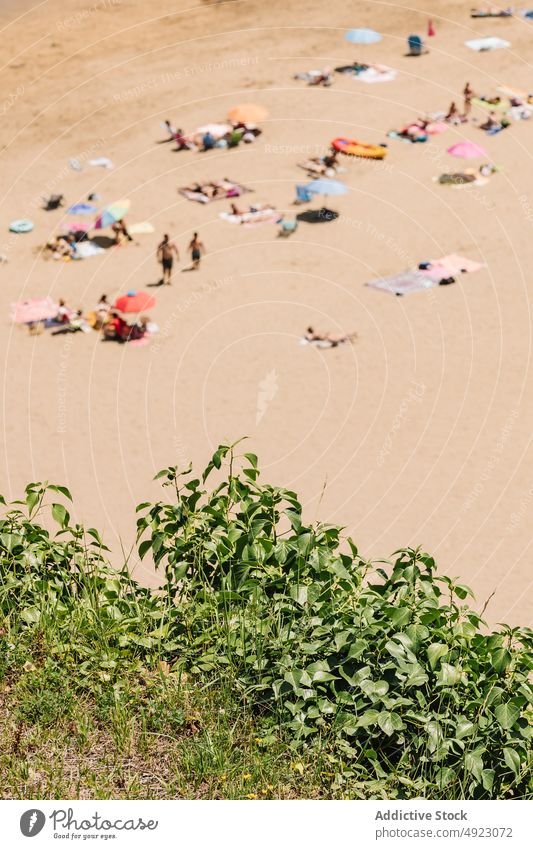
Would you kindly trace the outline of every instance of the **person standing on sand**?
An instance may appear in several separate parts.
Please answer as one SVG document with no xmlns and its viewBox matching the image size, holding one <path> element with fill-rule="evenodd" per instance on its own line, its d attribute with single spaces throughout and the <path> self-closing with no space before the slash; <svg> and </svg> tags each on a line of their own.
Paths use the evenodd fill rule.
<svg viewBox="0 0 533 849">
<path fill-rule="evenodd" d="M 169 234 L 164 234 L 163 238 L 157 249 L 157 260 L 161 263 L 163 276 L 160 281 L 160 285 L 171 285 L 171 278 L 174 255 L 178 261 L 179 259 L 179 253 L 175 244 L 169 240 Z"/>
<path fill-rule="evenodd" d="M 199 238 L 197 232 L 195 232 L 191 241 L 189 245 L 189 249 L 191 253 L 192 265 L 190 270 L 197 270 L 200 265 L 201 255 L 205 252 L 205 248 L 202 242 Z"/>
<path fill-rule="evenodd" d="M 471 87 L 469 82 L 467 82 L 463 91 L 464 103 L 464 115 L 465 119 L 470 113 L 472 104 L 471 103 L 474 93 L 473 89 Z"/>
</svg>

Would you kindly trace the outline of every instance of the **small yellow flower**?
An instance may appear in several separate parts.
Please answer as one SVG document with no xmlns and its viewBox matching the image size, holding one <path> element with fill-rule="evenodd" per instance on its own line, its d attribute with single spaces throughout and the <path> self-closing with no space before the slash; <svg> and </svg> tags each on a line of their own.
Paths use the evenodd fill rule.
<svg viewBox="0 0 533 849">
<path fill-rule="evenodd" d="M 228 775 L 224 774 L 220 776 L 220 780 L 222 781 L 226 781 L 227 780 L 227 776 Z"/>
<path fill-rule="evenodd" d="M 263 742 L 261 738 L 255 738 L 255 740 L 256 744 L 261 745 Z"/>
<path fill-rule="evenodd" d="M 271 791 L 274 790 L 274 785 L 270 784 L 267 785 L 267 790 Z"/>
<path fill-rule="evenodd" d="M 302 763 L 300 762 L 295 762 L 291 764 L 291 769 L 296 772 L 298 772 L 302 777 L 304 772 L 304 767 Z"/>
<path fill-rule="evenodd" d="M 243 773 L 242 777 L 244 780 L 248 780 L 252 777 L 250 773 Z"/>
<path fill-rule="evenodd" d="M 254 799 L 258 799 L 257 794 L 251 793 L 250 793 L 246 795 L 246 798 L 251 800 Z"/>
</svg>

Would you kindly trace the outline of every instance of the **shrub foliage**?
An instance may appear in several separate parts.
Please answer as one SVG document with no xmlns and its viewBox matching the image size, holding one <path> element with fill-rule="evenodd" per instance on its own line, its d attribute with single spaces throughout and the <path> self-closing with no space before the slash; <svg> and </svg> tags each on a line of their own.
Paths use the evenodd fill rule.
<svg viewBox="0 0 533 849">
<path fill-rule="evenodd" d="M 158 474 L 170 498 L 138 506 L 139 554 L 151 556 L 166 578 L 157 594 L 139 586 L 126 571 L 111 570 L 98 532 L 71 523 L 67 509 L 59 501 L 49 505 L 60 532 L 52 534 L 38 522 L 49 495 L 71 500 L 66 488 L 30 483 L 24 500 L 7 506 L 0 522 L 0 605 L 4 667 L 22 643 L 34 642 L 44 656 L 99 681 L 112 682 L 123 670 L 164 662 L 177 673 L 183 671 L 203 685 L 228 687 L 266 722 L 279 727 L 293 749 L 321 752 L 338 784 L 364 795 L 442 798 L 531 798 L 533 631 L 503 626 L 491 633 L 467 602 L 469 588 L 437 573 L 433 558 L 416 548 L 397 551 L 392 564 L 366 562 L 338 526 L 305 523 L 296 493 L 259 482 L 258 459 L 250 452 L 238 457 L 236 445 L 219 447 L 200 479 L 171 466 Z M 218 479 L 211 491 L 205 483 L 213 474 Z"/>
</svg>

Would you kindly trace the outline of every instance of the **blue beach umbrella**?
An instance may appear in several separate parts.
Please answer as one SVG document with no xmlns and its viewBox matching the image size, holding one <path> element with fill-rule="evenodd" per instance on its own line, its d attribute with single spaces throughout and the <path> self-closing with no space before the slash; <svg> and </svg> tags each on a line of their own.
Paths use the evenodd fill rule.
<svg viewBox="0 0 533 849">
<path fill-rule="evenodd" d="M 377 32 L 367 28 L 358 28 L 347 31 L 344 38 L 351 43 L 364 45 L 378 43 L 383 37 Z"/>
<path fill-rule="evenodd" d="M 305 189 L 310 193 L 315 194 L 320 194 L 326 196 L 338 196 L 347 194 L 349 190 L 347 186 L 339 181 L 327 179 L 316 179 L 305 185 Z"/>
</svg>

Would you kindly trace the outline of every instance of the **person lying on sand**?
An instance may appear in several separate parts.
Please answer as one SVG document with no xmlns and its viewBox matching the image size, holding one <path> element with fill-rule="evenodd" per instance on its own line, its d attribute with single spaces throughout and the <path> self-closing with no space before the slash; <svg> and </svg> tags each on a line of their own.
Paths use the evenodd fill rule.
<svg viewBox="0 0 533 849">
<path fill-rule="evenodd" d="M 321 157 L 310 157 L 299 165 L 311 174 L 315 175 L 316 174 L 324 176 L 333 176 L 339 170 L 338 157 L 338 153 L 333 147 L 329 153 Z"/>
<path fill-rule="evenodd" d="M 332 68 L 326 68 L 322 70 L 313 70 L 306 72 L 299 73 L 294 76 L 294 79 L 306 81 L 308 85 L 315 86 L 319 85 L 328 86 L 332 84 Z"/>
<path fill-rule="evenodd" d="M 355 332 L 348 334 L 333 334 L 329 332 L 323 333 L 314 330 L 313 327 L 309 326 L 304 334 L 304 338 L 306 341 L 311 343 L 316 342 L 324 342 L 328 343 L 333 347 L 343 343 L 352 341 L 358 336 Z"/>
<path fill-rule="evenodd" d="M 75 243 L 73 237 L 59 236 L 47 243 L 44 249 L 45 258 L 49 256 L 56 260 L 64 259 L 65 260 L 74 259 L 76 255 Z"/>
<path fill-rule="evenodd" d="M 412 142 L 426 142 L 428 137 L 425 127 L 428 124 L 420 119 L 416 119 L 418 120 L 402 128 L 398 133 L 399 136 Z"/>
<path fill-rule="evenodd" d="M 509 122 L 505 119 L 498 119 L 493 111 L 489 115 L 489 116 L 485 122 L 479 126 L 480 128 L 490 134 L 494 134 L 505 128 L 509 126 Z"/>
<path fill-rule="evenodd" d="M 91 328 L 88 322 L 83 316 L 83 311 L 79 309 L 65 322 L 62 325 L 59 329 L 52 331 L 52 335 L 62 335 L 67 333 L 84 332 L 90 332 Z"/>
</svg>

